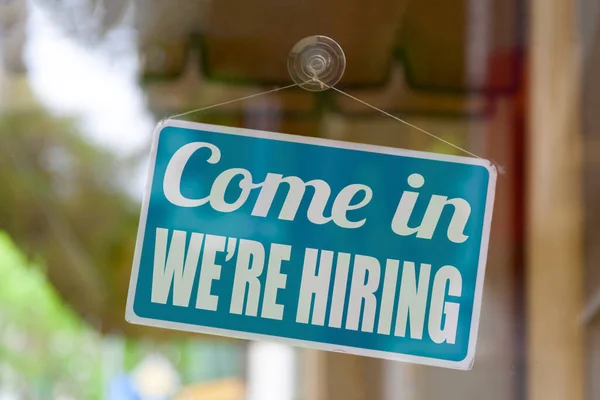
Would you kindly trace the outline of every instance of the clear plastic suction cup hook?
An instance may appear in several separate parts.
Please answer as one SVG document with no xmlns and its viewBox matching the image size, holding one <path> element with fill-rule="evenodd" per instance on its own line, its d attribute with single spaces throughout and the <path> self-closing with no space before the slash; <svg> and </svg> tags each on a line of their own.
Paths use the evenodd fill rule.
<svg viewBox="0 0 600 400">
<path fill-rule="evenodd" d="M 324 36 L 317 35 L 301 39 L 292 49 L 288 58 L 288 70 L 293 81 L 298 84 L 304 89 L 312 91 L 323 91 L 338 83 L 344 74 L 346 63 L 345 55 L 340 45 L 331 38 Z"/>
</svg>

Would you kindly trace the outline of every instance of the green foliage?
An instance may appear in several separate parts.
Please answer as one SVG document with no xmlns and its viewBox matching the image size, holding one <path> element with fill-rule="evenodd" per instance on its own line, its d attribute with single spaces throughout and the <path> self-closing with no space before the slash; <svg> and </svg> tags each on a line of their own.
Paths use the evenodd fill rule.
<svg viewBox="0 0 600 400">
<path fill-rule="evenodd" d="M 151 331 L 145 327 L 127 324 L 123 317 L 139 214 L 139 204 L 126 193 L 128 162 L 102 150 L 83 135 L 73 121 L 51 115 L 41 108 L 0 113 L 0 390 L 11 386 L 25 399 L 71 398 L 80 400 L 100 399 L 111 374 L 132 371 L 149 355 L 157 352 L 167 357 L 182 376 L 183 382 L 198 382 L 239 375 L 243 348 L 233 343 L 204 342 L 181 335 L 176 339 L 172 331 Z M 105 333 L 111 333 L 111 341 L 103 337 Z"/>
<path fill-rule="evenodd" d="M 123 314 L 140 207 L 126 194 L 126 171 L 125 162 L 98 147 L 82 134 L 73 121 L 53 116 L 40 108 L 0 114 L 0 228 L 8 232 L 18 245 L 28 255 L 43 258 L 48 277 L 64 299 L 74 307 L 78 313 L 106 330 L 115 331 L 126 329 Z"/>
<path fill-rule="evenodd" d="M 100 398 L 101 388 L 101 336 L 86 324 L 68 307 L 64 304 L 52 285 L 47 280 L 39 266 L 29 264 L 26 258 L 4 232 L 0 232 L 0 354 L 3 370 L 12 371 L 12 381 L 2 383 L 15 386 L 27 392 L 27 398 L 48 398 L 48 392 L 61 392 L 75 398 L 88 399 Z"/>
</svg>

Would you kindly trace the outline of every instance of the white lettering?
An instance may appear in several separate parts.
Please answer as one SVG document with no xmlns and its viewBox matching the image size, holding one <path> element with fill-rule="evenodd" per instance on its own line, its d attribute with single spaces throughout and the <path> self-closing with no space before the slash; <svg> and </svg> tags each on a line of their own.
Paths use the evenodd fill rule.
<svg viewBox="0 0 600 400">
<path fill-rule="evenodd" d="M 371 201 L 373 194 L 372 189 L 366 185 L 358 184 L 353 184 L 346 187 L 339 193 L 334 202 L 332 212 L 333 221 L 339 226 L 343 228 L 353 229 L 361 227 L 366 222 L 366 218 L 355 222 L 348 221 L 346 213 L 351 210 L 355 210 L 366 206 Z M 364 192 L 364 198 L 356 204 L 350 204 L 355 195 L 362 191 Z"/>
<path fill-rule="evenodd" d="M 296 316 L 296 323 L 324 326 L 329 298 L 331 294 L 328 327 L 336 328 L 373 333 L 375 328 L 375 319 L 378 311 L 377 334 L 390 335 L 394 325 L 394 336 L 422 339 L 426 321 L 429 336 L 433 342 L 455 344 L 457 336 L 460 302 L 448 301 L 448 297 L 459 298 L 462 293 L 462 275 L 456 267 L 450 265 L 442 266 L 435 274 L 430 294 L 431 265 L 422 263 L 418 268 L 415 262 L 403 261 L 401 276 L 399 276 L 400 261 L 387 258 L 383 277 L 378 258 L 362 255 L 354 255 L 351 282 L 349 274 L 352 254 L 306 248 Z M 265 269 L 265 249 L 260 242 L 192 232 L 189 236 L 185 231 L 173 230 L 171 237 L 168 229 L 156 228 L 156 234 L 151 299 L 153 303 L 166 304 L 172 294 L 172 305 L 188 308 L 195 278 L 199 267 L 198 289 L 195 307 L 199 309 L 217 311 L 219 296 L 211 293 L 214 281 L 220 279 L 223 266 L 216 262 L 219 253 L 226 253 L 225 262 L 231 261 L 239 241 L 229 313 L 258 317 L 259 302 L 262 306 L 260 317 L 282 321 L 284 316 L 284 305 L 277 302 L 278 294 L 287 287 L 287 275 L 281 271 L 283 262 L 291 261 L 292 245 L 270 244 L 263 292 L 260 277 Z M 334 257 L 336 262 L 334 282 L 331 282 Z M 429 306 L 428 320 L 425 321 L 427 306 Z M 380 297 L 375 296 L 381 286 Z"/>
<path fill-rule="evenodd" d="M 294 220 L 304 197 L 307 187 L 312 187 L 314 191 L 307 212 L 307 217 L 310 222 L 320 225 L 333 221 L 338 226 L 347 229 L 355 229 L 365 225 L 366 218 L 351 222 L 347 215 L 349 211 L 361 209 L 370 203 L 374 192 L 369 186 L 361 184 L 352 184 L 345 187 L 338 193 L 333 202 L 331 216 L 325 216 L 324 212 L 331 197 L 331 189 L 328 183 L 320 179 L 314 179 L 307 182 L 296 176 L 285 176 L 269 172 L 262 183 L 253 184 L 253 178 L 250 172 L 243 168 L 232 168 L 221 172 L 214 181 L 208 196 L 200 199 L 190 199 L 181 194 L 181 181 L 184 169 L 189 160 L 196 151 L 206 147 L 211 152 L 206 162 L 216 165 L 222 156 L 218 147 L 210 143 L 194 142 L 185 145 L 175 152 L 166 168 L 163 186 L 165 196 L 172 204 L 182 207 L 197 207 L 209 203 L 214 210 L 226 213 L 238 210 L 248 199 L 253 189 L 260 188 L 258 196 L 251 213 L 252 216 L 267 217 L 281 184 L 285 183 L 290 187 L 277 217 L 282 220 L 290 221 Z M 404 191 L 394 214 L 391 225 L 393 232 L 402 236 L 416 235 L 419 239 L 432 239 L 440 219 L 446 206 L 453 205 L 453 213 L 447 229 L 447 238 L 454 243 L 463 243 L 469 238 L 464 232 L 471 213 L 471 206 L 465 199 L 448 197 L 435 194 L 431 196 L 422 220 L 418 226 L 409 227 L 409 222 L 419 196 L 417 191 Z M 236 176 L 241 176 L 239 185 L 240 192 L 232 203 L 225 201 L 225 194 Z M 414 189 L 419 189 L 426 183 L 422 174 L 414 173 L 407 178 L 408 185 Z M 359 194 L 364 193 L 362 200 L 352 203 Z"/>
<path fill-rule="evenodd" d="M 404 262 L 403 267 L 400 290 L 400 296 L 398 304 L 395 332 L 395 336 L 405 337 L 406 331 L 406 325 L 410 316 L 410 337 L 414 339 L 420 339 L 422 338 L 429 286 L 431 265 L 427 264 L 421 264 L 419 275 L 419 280 L 417 285 L 415 266 L 415 262 Z"/>
<path fill-rule="evenodd" d="M 208 148 L 211 152 L 207 162 L 211 164 L 215 164 L 220 160 L 221 154 L 220 150 L 214 144 L 199 142 L 193 142 L 185 145 L 178 149 L 172 157 L 167 166 L 163 182 L 163 191 L 168 201 L 175 205 L 182 207 L 196 207 L 208 203 L 209 197 L 201 199 L 188 199 L 181 194 L 181 180 L 184 168 L 192 155 L 199 149 L 204 148 Z"/>
<path fill-rule="evenodd" d="M 329 327 L 341 328 L 344 309 L 345 299 L 349 268 L 350 260 L 350 254 L 346 253 L 338 253 L 337 258 L 336 268 L 332 301 L 330 310 L 329 323 Z"/>
<path fill-rule="evenodd" d="M 311 323 L 315 325 L 323 326 L 325 318 L 332 264 L 334 253 L 331 251 L 321 250 L 319 260 L 319 269 L 318 274 L 316 273 L 318 250 L 309 248 L 305 251 L 305 256 L 296 321 L 296 322 L 308 324 L 312 304 L 313 313 Z M 313 303 L 313 294 L 314 296 L 314 306 Z"/>
<path fill-rule="evenodd" d="M 210 194 L 210 204 L 213 209 L 220 212 L 231 212 L 236 210 L 244 204 L 248 197 L 253 187 L 252 182 L 252 177 L 247 170 L 240 168 L 233 168 L 224 171 L 217 177 L 213 183 Z M 242 175 L 243 177 L 239 184 L 241 192 L 236 201 L 232 203 L 227 203 L 225 200 L 225 193 L 232 179 L 238 175 Z"/>
<path fill-rule="evenodd" d="M 251 215 L 265 217 L 269 211 L 278 189 L 281 183 L 287 183 L 290 187 L 279 215 L 279 219 L 290 221 L 294 220 L 307 186 L 313 187 L 315 192 L 310 203 L 307 216 L 310 221 L 316 224 L 324 224 L 332 220 L 332 217 L 324 218 L 323 213 L 329 199 L 331 192 L 329 185 L 324 180 L 312 180 L 306 183 L 301 179 L 295 176 L 284 177 L 279 174 L 268 173 L 266 177 L 265 182 L 256 186 L 262 186 Z"/>
<path fill-rule="evenodd" d="M 265 259 L 264 248 L 261 243 L 254 241 L 240 239 L 233 287 L 230 308 L 230 313 L 235 314 L 242 314 L 243 307 L 246 294 L 246 290 L 248 287 L 248 296 L 245 309 L 245 315 L 253 316 L 257 316 L 258 306 L 261 289 L 261 285 L 258 277 L 262 274 Z"/>
<path fill-rule="evenodd" d="M 460 296 L 462 291 L 462 278 L 458 269 L 453 266 L 448 265 L 439 269 L 435 276 L 432 290 L 429 320 L 429 335 L 434 342 L 439 344 L 445 341 L 450 344 L 454 344 L 456 339 L 460 304 L 452 302 L 444 302 L 445 298 L 446 285 L 448 282 L 448 296 Z M 441 326 L 442 322 L 442 314 L 445 314 L 445 322 L 443 327 Z"/>
<path fill-rule="evenodd" d="M 399 264 L 399 260 L 388 259 L 386 263 L 385 272 L 383 291 L 380 310 L 377 333 L 389 335 L 391 331 L 391 325 L 395 302 L 396 289 L 398 278 Z"/>
<path fill-rule="evenodd" d="M 184 169 L 192 155 L 199 149 L 207 148 L 211 151 L 207 162 L 214 165 L 221 159 L 221 153 L 218 147 L 210 143 L 194 142 L 185 145 L 175 152 L 167 166 L 163 183 L 163 189 L 165 196 L 172 204 L 182 207 L 197 207 L 209 203 L 214 210 L 226 213 L 235 211 L 244 205 L 253 189 L 260 188 L 258 197 L 251 213 L 252 216 L 267 217 L 278 190 L 282 183 L 289 185 L 289 189 L 278 216 L 282 220 L 293 221 L 304 198 L 307 187 L 312 187 L 314 191 L 307 212 L 307 219 L 315 224 L 320 225 L 333 221 L 337 225 L 344 228 L 353 229 L 363 226 L 366 220 L 350 221 L 347 215 L 348 211 L 357 210 L 366 206 L 372 200 L 373 194 L 371 187 L 360 184 L 351 184 L 341 190 L 336 197 L 332 207 L 331 216 L 327 217 L 323 214 L 331 196 L 331 189 L 328 183 L 323 180 L 316 179 L 305 182 L 297 176 L 284 176 L 280 174 L 268 173 L 265 178 L 264 182 L 255 184 L 251 173 L 243 168 L 232 168 L 221 172 L 213 182 L 208 196 L 200 199 L 191 199 L 184 197 L 181 191 L 181 182 Z M 240 192 L 235 200 L 231 203 L 225 201 L 225 195 L 233 180 L 241 174 L 239 185 Z M 351 203 L 360 192 L 364 192 L 364 197 L 356 203 Z"/>
<path fill-rule="evenodd" d="M 169 230 L 157 227 L 156 234 L 152 289 L 151 301 L 155 303 L 166 304 L 172 284 L 173 286 L 173 304 L 177 306 L 188 307 L 192 288 L 204 236 L 203 234 L 196 233 L 192 233 L 186 256 L 185 252 L 186 236 L 186 232 L 175 230 L 172 235 L 167 258 L 167 244 Z"/>
<path fill-rule="evenodd" d="M 196 304 L 196 308 L 213 311 L 217 311 L 218 296 L 211 294 L 211 288 L 213 280 L 219 280 L 221 271 L 221 265 L 215 264 L 215 258 L 218 252 L 224 252 L 225 248 L 226 238 L 221 236 L 206 235 L 200 272 L 198 291 Z"/>
<path fill-rule="evenodd" d="M 403 236 L 409 236 L 417 233 L 416 237 L 426 239 L 431 239 L 433 235 L 443 211 L 446 205 L 454 205 L 454 212 L 447 231 L 448 239 L 455 243 L 461 243 L 467 240 L 468 236 L 463 234 L 471 212 L 471 208 L 469 204 L 466 200 L 459 198 L 449 200 L 446 196 L 433 195 L 431 198 L 422 221 L 418 227 L 410 228 L 408 224 L 419 194 L 417 192 L 405 191 L 401 198 L 392 221 L 392 230 L 397 234 Z M 408 184 L 413 188 L 421 188 L 425 182 L 424 176 L 415 173 L 408 177 Z"/>
<path fill-rule="evenodd" d="M 360 255 L 356 255 L 354 261 L 353 273 L 350 294 L 349 304 L 346 325 L 346 329 L 357 330 L 359 325 L 361 309 L 364 301 L 364 309 L 362 319 L 361 330 L 364 332 L 373 332 L 373 327 L 377 305 L 377 301 L 374 292 L 378 289 L 380 278 L 380 264 L 376 258 Z"/>
<path fill-rule="evenodd" d="M 287 245 L 272 244 L 270 250 L 263 302 L 261 317 L 266 318 L 281 320 L 283 317 L 284 306 L 276 303 L 278 290 L 286 288 L 287 275 L 281 273 L 280 270 L 282 261 L 289 261 L 291 254 L 291 246 Z"/>
<path fill-rule="evenodd" d="M 454 212 L 447 231 L 448 239 L 455 243 L 464 243 L 469 237 L 463 234 L 471 212 L 471 208 L 468 202 L 461 198 L 449 199 L 445 196 L 433 195 L 430 201 L 426 211 L 419 231 L 416 237 L 428 239 L 432 238 L 438 222 L 446 205 L 454 205 Z"/>
</svg>

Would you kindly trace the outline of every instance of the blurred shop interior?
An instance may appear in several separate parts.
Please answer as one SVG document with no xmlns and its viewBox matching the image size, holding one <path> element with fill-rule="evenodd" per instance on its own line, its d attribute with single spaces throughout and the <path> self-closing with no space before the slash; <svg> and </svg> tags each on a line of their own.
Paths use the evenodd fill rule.
<svg viewBox="0 0 600 400">
<path fill-rule="evenodd" d="M 600 45 L 600 2 L 593 0 L 168 0 L 0 0 L 0 399 L 217 400 L 543 400 L 600 400 Z M 315 34 L 330 36 L 343 46 L 347 59 L 346 72 L 338 87 L 497 164 L 499 173 L 475 367 L 464 372 L 260 343 L 156 329 L 127 324 L 124 313 L 151 136 L 157 122 L 168 116 L 290 84 L 286 57 L 296 41 Z M 310 92 L 295 88 L 189 115 L 188 120 L 426 151 L 461 155 L 457 150 L 332 91 Z"/>
</svg>

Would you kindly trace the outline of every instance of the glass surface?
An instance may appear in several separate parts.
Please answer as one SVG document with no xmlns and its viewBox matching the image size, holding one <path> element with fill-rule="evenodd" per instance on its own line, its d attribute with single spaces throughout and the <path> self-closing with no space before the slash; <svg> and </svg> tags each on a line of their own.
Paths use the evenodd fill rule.
<svg viewBox="0 0 600 400">
<path fill-rule="evenodd" d="M 582 259 L 563 268 L 581 268 L 583 277 L 571 323 L 583 331 L 581 343 L 567 339 L 549 345 L 545 354 L 554 354 L 555 347 L 577 355 L 576 368 L 560 370 L 557 359 L 533 359 L 528 334 L 545 311 L 530 307 L 531 281 L 528 201 L 532 188 L 557 187 L 557 174 L 530 180 L 531 94 L 551 78 L 530 75 L 530 22 L 543 13 L 523 0 L 371 0 L 282 1 L 278 0 L 0 0 L 0 399 L 109 399 L 386 400 L 539 399 L 538 388 L 584 387 L 571 397 L 557 390 L 557 399 L 599 399 L 600 395 L 600 121 L 600 8 L 595 0 L 548 2 L 575 12 L 577 32 L 556 41 L 556 46 L 579 48 L 581 73 L 575 78 L 578 95 L 563 106 L 579 102 L 573 117 L 581 134 L 581 150 L 583 201 L 582 210 L 566 209 L 567 217 L 581 211 Z M 162 118 L 292 84 L 287 62 L 290 51 L 302 38 L 325 34 L 341 45 L 346 57 L 346 69 L 337 88 L 496 163 L 499 173 L 474 369 L 465 372 L 395 362 L 132 325 L 125 321 L 125 308 L 153 129 Z M 463 156 L 458 150 L 332 90 L 314 92 L 293 88 L 183 116 L 185 120 Z M 559 77 L 573 76 L 559 52 L 546 58 Z M 540 386 L 535 379 L 544 364 L 556 374 Z M 568 241 L 557 233 L 544 246 Z M 557 31 L 569 21 L 553 21 Z M 539 285 L 553 285 L 551 275 Z"/>
</svg>

